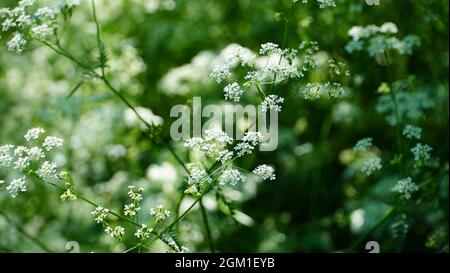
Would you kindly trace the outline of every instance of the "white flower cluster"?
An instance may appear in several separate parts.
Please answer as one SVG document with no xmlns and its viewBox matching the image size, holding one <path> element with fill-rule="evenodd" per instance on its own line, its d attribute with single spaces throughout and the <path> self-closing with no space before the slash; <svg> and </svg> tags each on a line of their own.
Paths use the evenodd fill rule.
<svg viewBox="0 0 450 273">
<path fill-rule="evenodd" d="M 257 176 L 264 180 L 275 180 L 276 178 L 274 168 L 270 166 L 266 165 L 261 165 L 254 169 L 252 173 Z"/>
<path fill-rule="evenodd" d="M 375 171 L 380 170 L 382 167 L 381 160 L 382 159 L 376 156 L 368 156 L 364 161 L 362 165 L 361 170 L 363 172 L 368 176 L 372 175 Z"/>
<path fill-rule="evenodd" d="M 372 145 L 373 139 L 371 138 L 366 138 L 359 140 L 353 148 L 353 151 L 358 152 L 365 152 L 372 148 L 373 143 Z"/>
<path fill-rule="evenodd" d="M 223 80 L 228 79 L 232 77 L 229 66 L 228 66 L 224 64 L 220 64 L 215 67 L 214 68 L 210 75 L 210 77 L 216 81 L 217 83 L 221 83 Z"/>
<path fill-rule="evenodd" d="M 186 165 L 189 172 L 188 180 L 187 183 L 188 183 L 188 187 L 185 191 L 186 194 L 190 194 L 196 196 L 198 196 L 203 188 L 207 187 L 208 185 L 212 183 L 212 179 L 211 176 L 207 173 L 208 172 L 196 164 L 192 163 Z"/>
<path fill-rule="evenodd" d="M 57 27 L 56 16 L 58 11 L 58 7 L 51 8 L 47 7 L 35 8 L 35 0 L 21 0 L 15 8 L 4 8 L 0 9 L 0 20 L 3 20 L 2 25 L 2 32 L 13 32 L 12 38 L 7 43 L 8 50 L 13 53 L 18 54 L 22 53 L 27 43 L 27 40 L 31 38 L 42 41 L 48 40 L 49 37 L 53 35 Z M 67 2 L 69 6 L 79 5 L 79 0 L 72 0 Z"/>
<path fill-rule="evenodd" d="M 47 156 L 44 150 L 50 152 L 53 148 L 62 146 L 63 139 L 51 136 L 46 137 L 43 143 L 39 142 L 45 132 L 45 130 L 41 128 L 31 128 L 24 136 L 26 142 L 32 146 L 15 146 L 11 144 L 0 146 L 0 167 L 8 168 L 12 167 L 15 171 L 19 172 L 21 177 L 17 179 L 13 179 L 5 189 L 15 198 L 19 192 L 24 192 L 27 190 L 26 185 L 26 176 L 34 173 L 43 179 L 52 178 L 57 178 L 57 164 L 48 160 L 44 160 Z"/>
<path fill-rule="evenodd" d="M 314 2 L 318 4 L 320 8 L 325 9 L 323 8 L 336 7 L 335 0 L 315 0 Z M 309 2 L 308 0 L 302 0 L 302 3 L 306 3 L 305 4 Z M 299 1 L 300 0 L 293 0 L 293 3 L 295 3 Z"/>
<path fill-rule="evenodd" d="M 163 205 L 158 205 L 150 209 L 150 213 L 153 217 L 155 219 L 156 223 L 159 223 L 163 221 L 167 218 L 170 217 L 171 214 L 169 210 L 165 209 Z"/>
<path fill-rule="evenodd" d="M 300 92 L 303 96 L 305 100 L 313 101 L 320 99 L 323 94 L 328 94 L 329 97 L 333 99 L 339 98 L 343 94 L 344 90 L 343 85 L 338 81 L 350 76 L 350 73 L 347 69 L 345 64 L 341 62 L 337 62 L 331 58 L 328 62 L 328 72 L 329 76 L 332 81 L 328 81 L 323 83 L 308 83 L 300 89 Z M 315 68 L 315 64 L 311 64 L 311 68 Z"/>
<path fill-rule="evenodd" d="M 234 82 L 232 83 L 231 83 L 226 86 L 225 87 L 223 91 L 226 99 L 238 102 L 240 101 L 240 98 L 244 91 L 239 84 L 240 83 Z"/>
<path fill-rule="evenodd" d="M 277 95 L 268 95 L 264 100 L 261 105 L 262 107 L 262 112 L 264 113 L 268 111 L 268 110 L 272 110 L 277 112 L 281 112 L 282 106 L 279 104 L 282 104 L 284 102 L 284 98 L 282 98 Z"/>
<path fill-rule="evenodd" d="M 420 44 L 420 38 L 414 35 L 408 35 L 401 40 L 392 36 L 398 32 L 397 26 L 391 22 L 387 22 L 380 26 L 373 25 L 369 25 L 365 27 L 359 26 L 354 26 L 348 31 L 348 35 L 352 37 L 352 41 L 347 44 L 346 50 L 350 53 L 363 50 L 366 45 L 365 44 L 364 40 L 368 40 L 367 50 L 371 56 L 383 53 L 388 50 L 394 50 L 401 54 L 412 54 L 412 48 Z"/>
<path fill-rule="evenodd" d="M 222 62 L 218 63 L 212 70 L 210 77 L 219 84 L 223 81 L 229 82 L 223 89 L 225 99 L 230 100 L 235 102 L 239 102 L 244 91 L 252 89 L 258 92 L 261 98 L 263 111 L 270 109 L 280 112 L 284 99 L 277 95 L 273 94 L 267 94 L 264 92 L 267 86 L 274 86 L 289 80 L 304 78 L 307 72 L 316 69 L 318 64 L 317 55 L 319 48 L 316 42 L 303 42 L 296 48 L 289 48 L 283 49 L 277 44 L 269 42 L 260 45 L 259 56 L 248 49 L 241 46 L 233 44 L 224 49 L 221 54 L 222 58 Z M 333 81 L 308 85 L 301 90 L 306 99 L 316 99 L 320 97 L 319 91 L 327 91 L 331 98 L 339 97 L 343 90 L 342 85 L 339 81 L 344 77 L 349 75 L 344 64 L 330 59 L 329 64 L 329 71 L 330 77 Z M 234 78 L 232 70 L 238 65 L 245 67 L 246 73 L 243 78 L 243 83 Z"/>
<path fill-rule="evenodd" d="M 413 182 L 411 177 L 407 177 L 407 178 L 400 180 L 397 183 L 393 188 L 392 190 L 400 194 L 402 198 L 406 199 L 407 200 L 411 198 L 412 194 L 413 193 L 418 191 L 419 189 L 418 185 L 417 184 Z"/>
<path fill-rule="evenodd" d="M 264 136 L 259 132 L 254 132 L 250 131 L 245 133 L 240 143 L 237 144 L 234 148 L 237 154 L 237 157 L 241 157 L 247 154 L 251 154 L 256 146 L 264 142 Z"/>
<path fill-rule="evenodd" d="M 136 188 L 136 187 L 132 185 L 128 187 L 129 191 L 128 190 L 128 195 L 131 201 L 131 203 L 127 204 L 124 205 L 124 215 L 133 217 L 137 215 L 140 210 L 141 210 L 140 203 L 143 199 L 142 194 L 144 190 L 143 188 Z"/>
<path fill-rule="evenodd" d="M 238 183 L 243 182 L 245 181 L 245 177 L 238 169 L 234 168 L 231 167 L 222 172 L 222 173 L 219 179 L 219 185 L 223 186 L 226 185 L 236 186 Z"/>
<path fill-rule="evenodd" d="M 111 236 L 111 237 L 116 239 L 119 240 L 125 235 L 125 231 L 124 227 L 120 226 L 117 226 L 113 228 L 109 226 L 108 225 L 105 229 L 105 232 Z"/>
<path fill-rule="evenodd" d="M 208 157 L 216 157 L 216 160 L 219 160 L 223 162 L 230 160 L 232 156 L 232 152 L 226 149 L 227 145 L 233 143 L 233 139 L 229 137 L 226 133 L 219 129 L 216 128 L 212 129 L 208 129 L 204 131 L 204 138 L 196 137 L 192 138 L 185 141 L 184 147 L 188 148 L 194 151 L 200 152 L 201 155 Z"/>
<path fill-rule="evenodd" d="M 409 124 L 407 125 L 406 125 L 403 131 L 403 134 L 406 138 L 411 139 L 415 139 L 420 140 L 421 138 L 422 129 L 418 127 L 413 126 Z"/>
<path fill-rule="evenodd" d="M 431 158 L 431 154 L 430 154 L 433 149 L 433 148 L 426 144 L 424 144 L 418 143 L 416 146 L 411 149 L 412 154 L 413 152 L 414 160 L 419 163 L 423 163 L 427 161 Z"/>
<path fill-rule="evenodd" d="M 107 225 L 107 217 L 110 211 L 108 209 L 100 206 L 95 209 L 95 210 L 91 212 L 91 215 L 93 215 L 94 219 L 95 222 L 99 224 L 106 225 Z"/>
<path fill-rule="evenodd" d="M 134 234 L 136 238 L 141 239 L 139 240 L 144 240 L 148 239 L 153 231 L 153 229 L 148 227 L 147 225 L 143 224 L 138 228 Z"/>
</svg>

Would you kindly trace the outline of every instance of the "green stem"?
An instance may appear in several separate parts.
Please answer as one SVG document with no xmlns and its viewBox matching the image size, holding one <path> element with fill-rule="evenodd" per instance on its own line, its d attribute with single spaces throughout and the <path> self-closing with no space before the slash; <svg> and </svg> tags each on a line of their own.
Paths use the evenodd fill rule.
<svg viewBox="0 0 450 273">
<path fill-rule="evenodd" d="M 394 110 L 396 118 L 396 140 L 397 152 L 401 152 L 402 151 L 401 142 L 401 122 L 399 108 L 395 90 L 393 84 L 394 83 L 392 66 L 391 65 L 389 56 L 387 51 L 384 51 L 385 60 L 388 74 L 388 78 L 391 86 L 391 90 L 389 93 L 393 102 L 394 106 Z"/>
<path fill-rule="evenodd" d="M 203 222 L 205 227 L 205 229 L 207 236 L 208 243 L 211 251 L 213 254 L 215 251 L 212 236 L 211 232 L 207 215 L 206 210 L 203 204 L 202 198 L 200 198 L 199 203 L 202 215 Z"/>
<path fill-rule="evenodd" d="M 294 4 L 294 3 L 292 0 L 291 3 L 288 13 L 288 14 L 286 18 L 284 28 L 282 41 L 281 46 L 282 51 L 286 45 L 287 40 L 288 32 L 290 17 L 291 17 Z M 278 65 L 280 65 L 282 61 L 283 56 L 284 55 L 280 54 Z M 272 84 L 271 87 L 271 93 L 272 93 L 275 86 L 275 84 Z M 274 77 L 273 82 L 276 82 L 277 80 L 277 76 L 275 73 Z"/>
</svg>

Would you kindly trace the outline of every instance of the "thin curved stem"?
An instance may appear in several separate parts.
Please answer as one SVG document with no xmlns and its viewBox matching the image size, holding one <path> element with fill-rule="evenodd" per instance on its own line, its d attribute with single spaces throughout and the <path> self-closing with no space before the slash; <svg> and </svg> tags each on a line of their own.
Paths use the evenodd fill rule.
<svg viewBox="0 0 450 273">
<path fill-rule="evenodd" d="M 202 198 L 200 198 L 199 203 L 202 215 L 203 222 L 205 227 L 206 235 L 210 249 L 210 250 L 213 254 L 215 251 L 213 240 L 209 223 L 207 215 L 206 210 L 203 204 Z"/>
</svg>

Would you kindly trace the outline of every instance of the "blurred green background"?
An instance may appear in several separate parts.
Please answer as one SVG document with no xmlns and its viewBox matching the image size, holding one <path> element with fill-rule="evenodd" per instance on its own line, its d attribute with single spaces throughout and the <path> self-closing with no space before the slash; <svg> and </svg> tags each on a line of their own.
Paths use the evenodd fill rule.
<svg viewBox="0 0 450 273">
<path fill-rule="evenodd" d="M 346 32 L 353 26 L 393 22 L 398 26 L 400 38 L 410 33 L 419 36 L 422 44 L 410 55 L 394 55 L 393 62 L 395 78 L 407 86 L 407 92 L 425 94 L 421 97 L 432 102 L 433 107 L 420 112 L 415 124 L 423 128 L 423 142 L 433 147 L 433 155 L 441 169 L 448 165 L 448 0 L 381 0 L 380 6 L 369 6 L 363 1 L 340 1 L 336 8 L 320 9 L 313 3 L 296 5 L 289 24 L 287 46 L 295 47 L 302 41 L 314 40 L 319 42 L 321 53 L 346 63 L 351 74 L 345 95 L 337 100 L 323 99 L 313 102 L 305 101 L 300 95 L 287 99 L 279 118 L 279 145 L 276 151 L 259 153 L 239 161 L 239 166 L 250 169 L 259 164 L 272 164 L 276 169 L 277 181 L 261 182 L 250 179 L 238 189 L 228 189 L 227 195 L 244 215 L 227 216 L 212 193 L 205 200 L 217 249 L 224 252 L 332 252 L 354 246 L 353 251 L 364 252 L 365 241 L 378 240 L 382 252 L 448 252 L 448 171 L 435 176 L 438 168 L 426 170 L 434 180 L 432 186 L 424 189 L 406 209 L 407 220 L 399 214 L 379 223 L 396 198 L 389 190 L 400 177 L 390 162 L 396 132 L 375 109 L 380 95 L 376 92 L 382 82 L 388 82 L 386 68 L 364 52 L 348 54 L 344 47 L 351 39 Z M 145 186 L 143 208 L 162 203 L 174 211 L 179 198 L 179 189 L 184 173 L 166 149 L 148 141 L 134 120 L 126 115 L 126 107 L 100 83 L 85 84 L 69 101 L 65 98 L 82 76 L 71 63 L 38 44 L 32 44 L 22 56 L 6 52 L 5 39 L 0 45 L 0 144 L 20 144 L 27 129 L 40 126 L 66 140 L 64 150 L 55 157 L 72 172 L 78 187 L 89 196 L 108 207 L 120 208 L 126 200 L 127 185 Z M 282 43 L 284 23 L 275 20 L 275 14 L 287 11 L 291 1 L 271 0 L 244 0 L 222 1 L 200 0 L 104 0 L 96 1 L 113 81 L 135 105 L 147 108 L 164 120 L 162 136 L 169 139 L 168 129 L 173 120 L 168 116 L 171 105 L 188 103 L 196 94 L 206 103 L 223 101 L 221 87 L 209 80 L 208 61 L 229 44 L 237 43 L 256 52 L 264 42 Z M 0 192 L 0 252 L 63 251 L 67 241 L 78 241 L 82 252 L 122 251 L 128 247 L 124 244 L 114 242 L 94 222 L 90 214 L 92 208 L 80 202 L 60 203 L 58 191 L 34 183 L 27 192 L 13 200 L 3 188 Z M 96 40 L 89 5 L 83 4 L 75 12 L 64 37 L 67 48 L 78 56 L 93 56 Z M 357 173 L 351 163 L 351 147 L 363 137 L 372 137 L 385 162 L 382 170 L 368 178 Z M 191 251 L 209 251 L 199 209 L 196 209 L 178 225 L 179 237 Z M 173 143 L 185 160 L 189 156 L 181 143 Z M 409 225 L 402 236 L 398 236 L 395 227 Z M 296 86 L 285 85 L 279 93 L 284 94 Z M 164 251 L 163 244 L 156 244 L 153 251 Z M 11 6 L 15 1 L 5 0 L 0 5 Z M 321 77 L 320 73 L 311 75 L 311 81 Z M 247 97 L 243 103 L 256 103 Z M 8 175 L 2 168 L 0 175 Z"/>
</svg>

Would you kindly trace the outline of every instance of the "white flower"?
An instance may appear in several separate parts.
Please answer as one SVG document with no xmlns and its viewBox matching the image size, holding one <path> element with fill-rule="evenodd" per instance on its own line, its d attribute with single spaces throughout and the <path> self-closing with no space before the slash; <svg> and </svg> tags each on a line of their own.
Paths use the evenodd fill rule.
<svg viewBox="0 0 450 273">
<path fill-rule="evenodd" d="M 76 200 L 77 198 L 77 196 L 70 190 L 72 189 L 67 189 L 60 197 L 61 201 L 65 201 Z"/>
<path fill-rule="evenodd" d="M 282 52 L 282 50 L 280 49 L 278 44 L 267 42 L 269 43 L 266 43 L 262 44 L 259 53 L 262 55 L 279 54 L 283 53 Z"/>
<path fill-rule="evenodd" d="M 31 166 L 30 158 L 28 157 L 20 157 L 16 159 L 14 163 L 14 168 L 15 170 L 22 171 L 26 169 Z"/>
<path fill-rule="evenodd" d="M 188 178 L 188 184 L 191 185 L 195 184 L 202 185 L 206 183 L 211 183 L 212 181 L 211 177 L 208 174 L 205 170 L 199 167 L 195 164 L 188 164 L 187 167 L 189 171 L 190 174 Z"/>
<path fill-rule="evenodd" d="M 105 223 L 107 217 L 109 213 L 109 209 L 99 206 L 90 214 L 94 216 L 94 221 L 97 223 Z"/>
<path fill-rule="evenodd" d="M 233 139 L 231 138 L 224 132 L 221 129 L 216 128 L 212 129 L 208 129 L 204 131 L 204 138 L 195 137 L 185 141 L 184 146 L 185 147 L 201 153 L 203 155 L 207 157 L 211 157 L 216 155 L 220 153 L 227 145 L 232 143 Z"/>
<path fill-rule="evenodd" d="M 124 215 L 129 216 L 133 216 L 137 215 L 137 214 L 141 208 L 142 207 L 137 206 L 133 203 L 129 203 L 131 204 L 126 204 L 124 207 Z"/>
<path fill-rule="evenodd" d="M 37 160 L 41 159 L 45 157 L 45 155 L 41 148 L 37 147 L 32 147 L 27 150 L 27 153 L 31 160 Z"/>
<path fill-rule="evenodd" d="M 31 28 L 31 37 L 37 40 L 43 41 L 45 40 L 54 33 L 54 28 L 53 28 L 46 24 L 41 24 L 43 25 L 36 25 Z"/>
<path fill-rule="evenodd" d="M 33 128 L 28 130 L 24 137 L 26 140 L 27 141 L 35 140 L 39 138 L 41 134 L 45 133 L 45 130 L 41 128 L 37 127 L 38 128 Z"/>
<path fill-rule="evenodd" d="M 192 137 L 194 138 L 187 139 L 184 144 L 184 147 L 191 149 L 195 151 L 200 151 L 202 146 L 204 143 L 205 142 L 203 138 L 197 137 Z"/>
<path fill-rule="evenodd" d="M 22 53 L 23 50 L 27 42 L 20 33 L 16 32 L 13 37 L 12 39 L 7 42 L 8 51 L 12 52 L 13 53 L 18 54 Z"/>
<path fill-rule="evenodd" d="M 264 73 L 261 71 L 249 71 L 244 78 L 246 81 L 252 85 L 256 86 L 257 85 L 264 79 Z"/>
<path fill-rule="evenodd" d="M 161 222 L 170 216 L 170 211 L 164 208 L 165 207 L 161 205 L 157 205 L 157 206 L 150 209 L 150 213 L 153 217 L 157 223 Z"/>
<path fill-rule="evenodd" d="M 217 161 L 221 161 L 222 165 L 223 164 L 228 161 L 232 159 L 233 155 L 233 152 L 228 150 L 222 150 L 224 151 L 220 151 L 219 154 L 216 159 Z"/>
<path fill-rule="evenodd" d="M 243 137 L 241 142 L 237 144 L 234 148 L 236 150 L 238 158 L 239 157 L 241 157 L 247 154 L 251 154 L 255 147 L 260 144 L 264 141 L 264 139 L 263 135 L 259 132 L 246 132 Z"/>
<path fill-rule="evenodd" d="M 43 146 L 47 151 L 51 151 L 53 148 L 57 147 L 61 147 L 63 144 L 64 140 L 61 138 L 56 137 L 52 136 L 47 136 L 44 141 Z"/>
<path fill-rule="evenodd" d="M 144 240 L 149 238 L 151 233 L 154 230 L 146 226 L 148 225 L 142 224 L 140 228 L 138 228 L 134 234 L 136 238 Z"/>
<path fill-rule="evenodd" d="M 21 7 L 25 7 L 33 5 L 35 2 L 35 0 L 20 0 L 18 4 L 20 8 Z"/>
<path fill-rule="evenodd" d="M 11 151 L 14 147 L 15 146 L 9 144 L 7 145 L 0 146 L 0 166 L 5 168 L 9 167 L 13 160 L 13 158 L 11 155 Z"/>
<path fill-rule="evenodd" d="M 348 35 L 351 36 L 354 41 L 356 41 L 360 40 L 363 36 L 363 32 L 364 28 L 360 26 L 354 26 L 348 31 Z"/>
<path fill-rule="evenodd" d="M 385 33 L 389 33 L 394 34 L 398 32 L 398 28 L 397 27 L 394 23 L 390 22 L 387 22 L 380 26 L 380 32 Z"/>
<path fill-rule="evenodd" d="M 111 237 L 119 240 L 123 237 L 125 233 L 125 229 L 124 228 L 120 226 L 116 226 L 115 228 L 107 227 L 105 230 L 105 232 L 111 236 Z"/>
<path fill-rule="evenodd" d="M 252 173 L 257 176 L 264 180 L 270 179 L 268 180 L 275 180 L 276 178 L 273 167 L 266 165 L 261 165 L 254 169 Z"/>
<path fill-rule="evenodd" d="M 54 9 L 46 7 L 41 7 L 43 8 L 39 8 L 35 13 L 35 14 L 33 15 L 41 20 L 54 20 L 56 17 L 56 9 Z"/>
<path fill-rule="evenodd" d="M 418 191 L 419 189 L 418 185 L 417 185 L 413 182 L 411 177 L 407 177 L 407 178 L 401 180 L 397 182 L 397 183 L 393 188 L 392 190 L 399 193 L 403 198 L 408 200 L 409 199 L 411 198 L 411 194 Z"/>
<path fill-rule="evenodd" d="M 365 152 L 372 148 L 373 143 L 372 145 L 373 139 L 371 138 L 366 138 L 359 140 L 353 148 L 353 151 L 358 152 Z"/>
<path fill-rule="evenodd" d="M 430 152 L 433 150 L 429 145 L 425 144 L 418 143 L 416 146 L 411 149 L 411 153 L 412 152 L 414 156 L 414 160 L 424 162 L 430 159 L 431 157 Z"/>
<path fill-rule="evenodd" d="M 134 202 L 139 202 L 143 199 L 142 194 L 142 192 L 145 190 L 142 188 L 137 188 L 139 189 L 135 190 L 135 186 L 130 185 L 132 186 L 128 186 L 129 192 L 128 190 L 128 195 L 130 199 Z"/>
<path fill-rule="evenodd" d="M 204 133 L 205 137 L 203 138 L 207 141 L 214 141 L 218 142 L 221 146 L 224 146 L 233 142 L 233 139 L 231 138 L 224 132 L 220 129 L 216 128 L 212 129 L 206 129 Z"/>
<path fill-rule="evenodd" d="M 6 182 L 4 180 L 0 180 L 0 184 L 4 184 Z"/>
<path fill-rule="evenodd" d="M 245 181 L 245 176 L 240 173 L 239 170 L 238 170 L 234 168 L 228 168 L 230 169 L 226 169 L 221 175 L 219 179 L 219 184 L 223 186 L 228 184 L 229 185 L 234 186 L 241 182 Z"/>
<path fill-rule="evenodd" d="M 362 172 L 367 173 L 365 174 L 369 176 L 372 174 L 376 171 L 381 169 L 382 167 L 380 158 L 375 156 L 371 156 L 364 160 L 361 170 Z"/>
<path fill-rule="evenodd" d="M 56 171 L 58 167 L 56 163 L 47 161 L 44 161 L 41 166 L 38 170 L 37 173 L 41 178 L 57 178 L 57 174 Z"/>
<path fill-rule="evenodd" d="M 320 99 L 323 86 L 322 84 L 317 84 L 307 83 L 301 90 L 300 92 L 302 93 L 305 100 L 313 101 L 319 99 Z"/>
<path fill-rule="evenodd" d="M 25 177 L 20 177 L 22 178 L 15 179 L 9 183 L 9 184 L 6 188 L 6 189 L 10 194 L 13 198 L 17 197 L 18 193 L 21 192 L 25 192 L 27 189 L 26 185 L 26 181 Z"/>
<path fill-rule="evenodd" d="M 403 131 L 403 135 L 407 137 L 405 138 L 411 139 L 415 139 L 420 140 L 421 138 L 422 129 L 418 127 L 413 126 L 409 124 L 407 125 L 406 125 Z"/>
<path fill-rule="evenodd" d="M 238 63 L 239 63 L 243 66 L 251 66 L 253 65 L 256 58 L 256 55 L 249 49 L 237 44 L 232 44 L 228 46 L 228 47 L 224 49 L 221 55 L 224 55 L 225 58 L 230 65 L 234 65 Z"/>
<path fill-rule="evenodd" d="M 243 90 L 237 82 L 233 82 L 233 83 L 228 84 L 224 89 L 223 91 L 226 99 L 236 101 L 234 102 L 239 102 L 240 100 L 240 98 L 244 91 Z"/>
<path fill-rule="evenodd" d="M 264 140 L 264 139 L 263 135 L 259 132 L 257 132 L 249 131 L 245 133 L 243 138 L 242 139 L 243 142 L 245 142 L 249 143 L 254 146 L 255 146 L 263 142 Z"/>
<path fill-rule="evenodd" d="M 284 102 L 284 98 L 282 98 L 277 95 L 269 95 L 269 96 L 265 98 L 262 104 L 262 112 L 265 113 L 266 113 L 268 109 L 273 110 L 277 112 L 281 112 L 281 110 L 282 106 L 280 104 Z"/>
<path fill-rule="evenodd" d="M 217 65 L 213 70 L 210 75 L 210 77 L 216 81 L 217 83 L 221 83 L 224 80 L 229 78 L 232 76 L 230 70 L 230 69 L 227 65 L 221 64 L 222 65 Z"/>
</svg>

